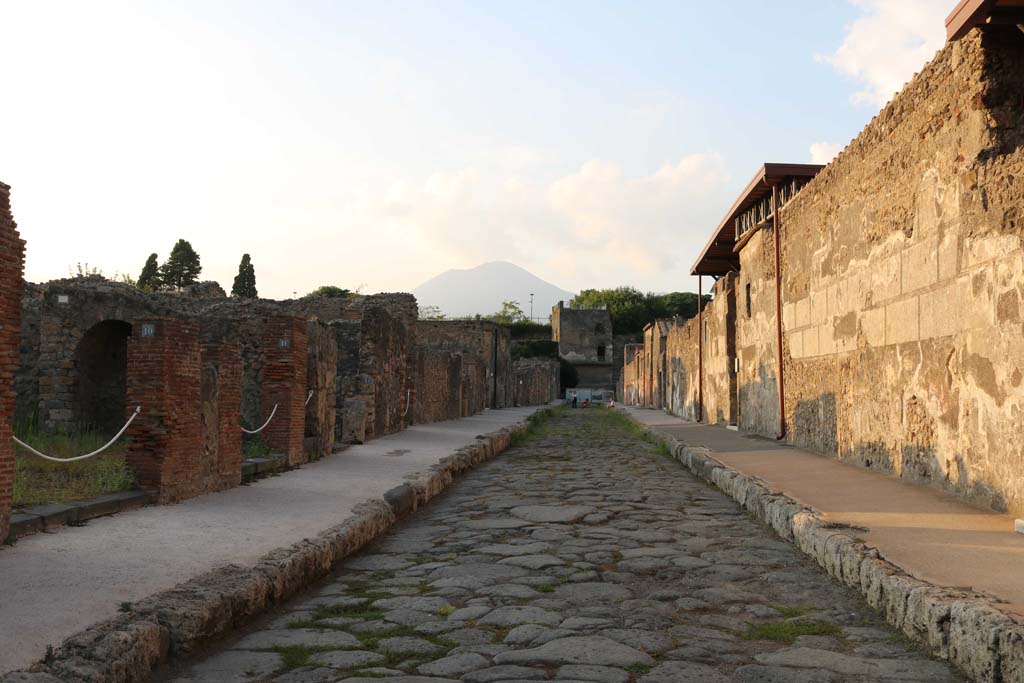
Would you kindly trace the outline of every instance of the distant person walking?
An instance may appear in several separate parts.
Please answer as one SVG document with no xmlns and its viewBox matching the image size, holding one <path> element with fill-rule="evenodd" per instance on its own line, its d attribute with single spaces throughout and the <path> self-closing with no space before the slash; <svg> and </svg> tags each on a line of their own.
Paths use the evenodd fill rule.
<svg viewBox="0 0 1024 683">
<path fill-rule="evenodd" d="M 578 400 L 576 392 L 572 392 L 571 397 L 572 401 L 571 404 L 573 409 L 577 409 Z"/>
</svg>

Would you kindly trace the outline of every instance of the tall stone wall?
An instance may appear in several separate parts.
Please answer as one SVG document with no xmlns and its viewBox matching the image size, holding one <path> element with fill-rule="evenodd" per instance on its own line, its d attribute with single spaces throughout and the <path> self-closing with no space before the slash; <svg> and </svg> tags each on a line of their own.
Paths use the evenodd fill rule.
<svg viewBox="0 0 1024 683">
<path fill-rule="evenodd" d="M 309 320 L 307 324 L 307 388 L 310 393 L 305 408 L 305 451 L 320 458 L 331 453 L 334 449 L 336 427 L 338 391 L 337 383 L 338 367 L 338 345 L 332 328 L 319 320 Z"/>
<path fill-rule="evenodd" d="M 700 419 L 711 424 L 735 424 L 737 385 L 735 367 L 736 298 L 735 293 L 736 274 L 730 273 L 716 282 L 713 289 L 713 299 L 705 305 L 700 319 L 693 318 L 680 325 L 678 320 L 670 327 L 665 343 L 666 367 L 666 402 L 663 409 L 673 414 L 692 420 Z M 698 360 L 701 350 L 703 354 L 703 368 Z M 702 349 L 698 337 L 704 335 Z M 699 381 L 701 371 L 703 388 Z"/>
<path fill-rule="evenodd" d="M 265 363 L 261 394 L 263 414 L 275 416 L 263 431 L 264 438 L 274 451 L 284 453 L 290 465 L 302 464 L 308 460 L 304 449 L 306 385 L 307 379 L 307 340 L 306 321 L 298 316 L 275 316 L 267 319 L 263 332 L 263 344 Z"/>
<path fill-rule="evenodd" d="M 480 384 L 485 391 L 482 407 L 497 408 L 509 407 L 513 399 L 512 348 L 511 332 L 508 327 L 487 321 L 419 321 L 416 326 L 417 344 L 478 357 L 485 373 L 485 382 Z M 419 391 L 430 391 L 427 387 L 418 386 Z M 479 398 L 474 398 L 474 405 L 479 404 Z"/>
<path fill-rule="evenodd" d="M 12 436 L 12 420 L 15 402 L 14 387 L 14 373 L 18 363 L 24 259 L 24 243 L 20 238 L 11 212 L 9 196 L 10 187 L 0 182 L 0 540 L 7 539 L 12 498 L 14 467 Z"/>
<path fill-rule="evenodd" d="M 454 419 L 461 416 L 462 366 L 462 354 L 443 349 L 422 345 L 418 345 L 415 358 L 417 395 L 415 403 L 415 422 L 421 424 Z"/>
<path fill-rule="evenodd" d="M 574 364 L 583 364 L 587 365 L 600 364 L 614 365 L 613 352 L 614 343 L 611 317 L 608 309 L 579 309 L 567 307 L 561 301 L 552 309 L 552 338 L 559 343 L 559 353 L 566 360 Z"/>
<path fill-rule="evenodd" d="M 525 406 L 544 405 L 558 398 L 560 386 L 560 365 L 558 361 L 550 359 L 522 359 L 515 361 L 513 368 L 514 375 L 513 384 L 515 391 L 515 406 Z"/>
<path fill-rule="evenodd" d="M 1021 305 L 1024 294 L 1024 148 L 1024 114 L 1019 104 L 1024 85 L 1024 41 L 1015 26 L 983 26 L 945 47 L 842 154 L 781 211 L 781 223 L 786 414 L 790 441 L 859 464 L 952 491 L 978 504 L 1024 514 L 1024 340 Z M 777 397 L 773 357 L 774 303 L 767 305 L 773 283 L 771 231 L 761 231 L 743 251 L 740 286 L 741 426 L 770 435 L 776 427 Z M 742 296 L 745 284 L 752 285 L 753 315 L 746 318 Z"/>
<path fill-rule="evenodd" d="M 740 253 L 741 268 L 737 281 L 736 345 L 739 362 L 739 429 L 775 437 L 780 432 L 777 344 L 774 236 L 774 230 L 764 229 L 754 235 Z"/>
<path fill-rule="evenodd" d="M 624 404 L 633 406 L 640 405 L 639 392 L 639 368 L 642 363 L 643 343 L 632 343 L 624 346 L 623 354 L 622 387 L 618 397 Z"/>
<path fill-rule="evenodd" d="M 363 387 L 363 395 L 367 397 L 366 438 L 370 439 L 397 432 L 404 428 L 407 418 L 411 418 L 411 408 L 413 381 L 407 374 L 410 369 L 410 354 L 414 352 L 414 327 L 382 307 L 373 306 L 366 309 L 361 323 L 360 362 L 361 373 L 367 381 Z"/>
</svg>

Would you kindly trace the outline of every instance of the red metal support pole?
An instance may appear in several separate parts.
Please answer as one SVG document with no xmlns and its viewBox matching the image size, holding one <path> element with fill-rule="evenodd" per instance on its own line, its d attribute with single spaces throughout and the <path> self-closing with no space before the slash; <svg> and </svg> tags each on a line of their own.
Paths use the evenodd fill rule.
<svg viewBox="0 0 1024 683">
<path fill-rule="evenodd" d="M 779 412 L 779 433 L 776 438 L 780 440 L 785 439 L 787 431 L 785 407 L 784 373 L 783 354 L 783 333 L 781 291 L 781 266 L 780 225 L 777 184 L 772 186 L 773 224 L 775 254 L 777 344 Z"/>
<path fill-rule="evenodd" d="M 703 346 L 704 331 L 702 315 L 703 304 L 702 281 L 702 275 L 698 274 L 698 279 L 698 401 L 697 422 L 703 422 Z"/>
</svg>

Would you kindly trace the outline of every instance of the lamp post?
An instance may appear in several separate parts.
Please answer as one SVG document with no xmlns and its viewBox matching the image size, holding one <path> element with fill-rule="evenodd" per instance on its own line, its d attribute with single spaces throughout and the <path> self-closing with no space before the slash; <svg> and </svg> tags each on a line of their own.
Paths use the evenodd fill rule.
<svg viewBox="0 0 1024 683">
<path fill-rule="evenodd" d="M 530 295 L 530 321 L 534 323 L 533 306 L 534 295 L 532 292 Z"/>
</svg>

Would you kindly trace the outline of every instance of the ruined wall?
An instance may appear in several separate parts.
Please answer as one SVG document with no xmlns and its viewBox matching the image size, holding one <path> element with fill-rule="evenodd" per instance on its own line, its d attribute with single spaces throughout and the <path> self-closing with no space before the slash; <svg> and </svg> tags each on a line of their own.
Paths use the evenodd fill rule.
<svg viewBox="0 0 1024 683">
<path fill-rule="evenodd" d="M 306 386 L 307 378 L 307 340 L 306 321 L 300 316 L 275 316 L 266 319 L 262 339 L 265 363 L 261 391 L 262 411 L 267 416 L 274 412 L 274 417 L 261 434 L 274 451 L 285 454 L 290 465 L 297 465 L 308 461 L 304 447 Z"/>
<path fill-rule="evenodd" d="M 435 422 L 458 418 L 461 412 L 462 366 L 462 355 L 448 350 L 421 345 L 417 349 L 415 358 L 417 395 L 415 403 L 415 422 L 419 424 Z"/>
<path fill-rule="evenodd" d="M 201 482 L 197 482 L 197 490 L 216 491 L 239 485 L 241 481 L 242 447 L 242 434 L 238 424 L 240 410 L 242 386 L 242 362 L 238 342 L 202 341 L 200 347 L 201 373 L 201 386 L 200 405 L 202 449 L 198 472 Z"/>
<path fill-rule="evenodd" d="M 12 436 L 12 420 L 15 402 L 14 389 L 14 372 L 18 364 L 24 257 L 24 243 L 20 238 L 10 209 L 9 186 L 0 182 L 0 540 L 7 539 L 12 498 L 14 463 Z"/>
<path fill-rule="evenodd" d="M 489 321 L 418 321 L 416 326 L 417 344 L 478 357 L 485 374 L 485 380 L 480 386 L 485 390 L 482 407 L 501 408 L 511 405 L 513 393 L 512 362 L 512 342 L 509 328 Z M 473 405 L 480 405 L 479 397 L 474 393 Z M 430 389 L 418 385 L 422 392 Z"/>
<path fill-rule="evenodd" d="M 705 306 L 702 316 L 704 327 L 703 364 L 704 422 L 726 425 L 736 424 L 737 418 L 736 394 L 737 380 L 735 369 L 736 347 L 736 273 L 731 273 L 716 281 L 713 290 L 713 300 Z"/>
<path fill-rule="evenodd" d="M 623 365 L 621 387 L 618 399 L 626 405 L 639 405 L 639 368 L 642 361 L 638 355 L 643 353 L 643 343 L 632 343 L 624 345 L 623 354 Z"/>
<path fill-rule="evenodd" d="M 15 410 L 14 417 L 16 425 L 23 425 L 27 428 L 33 427 L 39 423 L 40 402 L 39 398 L 40 332 L 42 293 L 38 286 L 26 283 L 21 303 L 21 328 L 18 363 L 14 373 Z"/>
<path fill-rule="evenodd" d="M 364 443 L 366 436 L 366 420 L 368 403 L 372 400 L 373 378 L 360 374 L 360 346 L 362 325 L 361 321 L 335 320 L 328 323 L 334 334 L 336 345 L 336 384 L 337 392 L 335 408 L 335 441 L 339 444 Z"/>
<path fill-rule="evenodd" d="M 307 388 L 311 393 L 305 407 L 305 420 L 304 445 L 305 451 L 315 457 L 322 457 L 333 452 L 335 439 L 337 412 L 338 346 L 333 329 L 325 323 L 318 320 L 309 320 L 307 324 Z"/>
<path fill-rule="evenodd" d="M 515 406 L 524 406 L 543 405 L 558 398 L 560 386 L 560 365 L 558 361 L 550 359 L 522 359 L 515 361 L 513 367 L 514 377 L 513 384 L 515 391 Z"/>
<path fill-rule="evenodd" d="M 201 420 L 201 361 L 198 325 L 194 322 L 170 318 L 137 319 L 128 346 L 128 378 L 127 393 L 129 405 L 141 407 L 141 412 L 129 427 L 126 460 L 135 473 L 138 485 L 152 494 L 161 503 L 175 502 L 205 491 L 209 466 L 199 454 L 204 453 Z"/>
<path fill-rule="evenodd" d="M 606 309 L 578 309 L 565 307 L 562 301 L 552 309 L 552 338 L 559 343 L 559 353 L 566 360 L 574 364 L 604 364 L 613 365 L 613 338 L 610 312 Z"/>
<path fill-rule="evenodd" d="M 371 381 L 363 387 L 365 396 L 369 392 L 367 403 L 366 438 L 370 439 L 396 432 L 404 428 L 406 416 L 410 414 L 413 382 L 407 375 L 409 368 L 409 354 L 414 352 L 414 326 L 410 327 L 382 307 L 371 307 L 365 311 L 361 326 L 360 357 L 361 374 Z"/>
<path fill-rule="evenodd" d="M 737 280 L 736 344 L 739 363 L 739 413 L 738 422 L 740 429 L 768 436 L 776 436 L 780 430 L 777 344 L 774 239 L 774 232 L 770 229 L 763 229 L 753 235 L 740 254 L 741 269 Z"/>
<path fill-rule="evenodd" d="M 699 331 L 697 318 L 693 318 L 682 325 L 673 326 L 666 338 L 666 363 L 667 369 L 666 404 L 665 409 L 670 413 L 692 421 L 697 419 L 699 412 L 698 363 L 698 335 Z"/>
<path fill-rule="evenodd" d="M 782 210 L 786 402 L 791 441 L 847 460 L 952 491 L 979 504 L 1024 514 L 1024 341 L 1021 300 L 1024 295 L 1024 148 L 1024 121 L 1019 94 L 1024 91 L 1024 41 L 1016 27 L 985 26 L 946 46 L 847 149 Z"/>
</svg>

